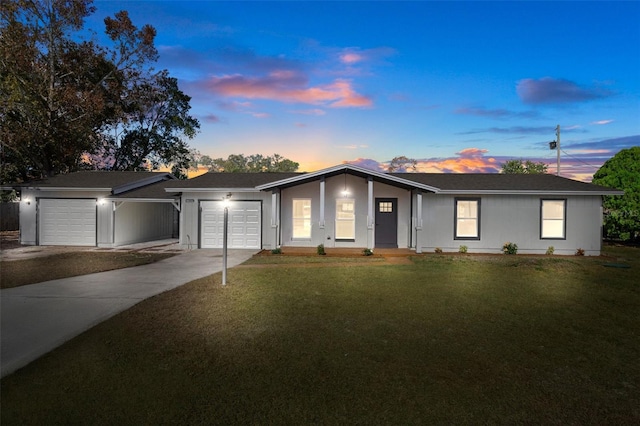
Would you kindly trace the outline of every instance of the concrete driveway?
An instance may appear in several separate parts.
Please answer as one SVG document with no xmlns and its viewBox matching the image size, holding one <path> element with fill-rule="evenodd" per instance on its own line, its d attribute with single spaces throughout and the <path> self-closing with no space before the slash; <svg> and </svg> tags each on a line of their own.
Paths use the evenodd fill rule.
<svg viewBox="0 0 640 426">
<path fill-rule="evenodd" d="M 222 250 L 200 249 L 186 252 L 152 264 L 51 281 L 14 288 L 0 290 L 0 318 L 1 322 L 0 345 L 0 378 L 20 368 L 95 325 L 127 309 L 145 299 L 184 284 L 190 281 L 222 271 Z M 228 250 L 228 268 L 244 262 L 255 254 L 256 250 Z"/>
</svg>

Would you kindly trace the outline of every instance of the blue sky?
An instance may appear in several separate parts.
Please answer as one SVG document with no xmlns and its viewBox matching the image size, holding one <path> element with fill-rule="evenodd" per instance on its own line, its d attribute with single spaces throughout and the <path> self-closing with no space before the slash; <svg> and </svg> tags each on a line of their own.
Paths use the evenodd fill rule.
<svg viewBox="0 0 640 426">
<path fill-rule="evenodd" d="M 506 159 L 519 158 L 548 162 L 550 172 L 556 172 L 556 152 L 549 150 L 548 142 L 555 139 L 555 125 L 561 125 L 562 175 L 588 181 L 600 165 L 620 150 L 640 143 L 640 1 L 474 2 L 366 2 L 319 1 L 315 2 L 127 1 L 96 1 L 97 12 L 87 20 L 87 26 L 101 35 L 104 18 L 126 9 L 136 25 L 151 24 L 157 29 L 158 69 L 166 68 L 179 81 L 181 89 L 192 97 L 192 113 L 201 121 L 201 132 L 189 143 L 200 152 L 215 158 L 236 154 L 279 154 L 300 163 L 303 172 L 348 162 L 379 169 L 395 156 L 403 155 L 419 160 L 419 170 L 427 172 L 495 172 Z"/>
</svg>

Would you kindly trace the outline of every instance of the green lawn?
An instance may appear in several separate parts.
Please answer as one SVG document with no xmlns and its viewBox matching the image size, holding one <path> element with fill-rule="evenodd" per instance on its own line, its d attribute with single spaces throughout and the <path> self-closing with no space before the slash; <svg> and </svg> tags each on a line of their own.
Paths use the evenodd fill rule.
<svg viewBox="0 0 640 426">
<path fill-rule="evenodd" d="M 611 258 L 507 256 L 426 255 L 414 258 L 412 266 L 353 262 L 339 267 L 293 263 L 235 268 L 229 271 L 227 288 L 221 287 L 219 273 L 148 300 L 98 326 L 2 381 L 1 424 L 369 424 L 640 424 L 640 248 L 612 248 Z"/>
<path fill-rule="evenodd" d="M 72 252 L 56 254 L 49 256 L 29 259 L 6 261 L 0 261 L 0 288 L 5 289 L 57 279 L 89 274 L 99 272 L 142 265 L 156 262 L 175 255 L 171 253 L 118 252 L 103 252 L 88 251 L 84 252 Z"/>
</svg>

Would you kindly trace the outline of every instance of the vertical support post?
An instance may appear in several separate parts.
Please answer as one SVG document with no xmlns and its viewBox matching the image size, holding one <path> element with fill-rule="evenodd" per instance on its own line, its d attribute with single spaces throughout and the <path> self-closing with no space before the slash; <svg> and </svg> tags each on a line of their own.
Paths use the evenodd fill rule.
<svg viewBox="0 0 640 426">
<path fill-rule="evenodd" d="M 417 215 L 416 222 L 416 253 L 422 253 L 421 246 L 420 238 L 419 237 L 421 233 L 422 229 L 423 221 L 422 202 L 422 193 L 418 192 L 416 195 L 416 217 Z"/>
<path fill-rule="evenodd" d="M 375 221 L 374 210 L 374 192 L 373 179 L 370 175 L 368 178 L 368 197 L 367 201 L 368 211 L 368 219 L 367 217 L 368 225 L 368 243 L 367 248 L 372 249 L 374 248 L 374 225 Z"/>
<path fill-rule="evenodd" d="M 324 230 L 325 226 L 325 178 L 326 177 L 322 176 L 320 182 L 320 198 L 319 205 L 320 203 L 319 209 L 320 207 L 319 216 L 319 228 Z"/>
<path fill-rule="evenodd" d="M 224 207 L 223 230 L 223 258 L 222 281 L 222 285 L 224 286 L 226 285 L 227 271 L 227 260 L 228 238 L 228 206 L 226 203 Z"/>
<path fill-rule="evenodd" d="M 278 208 L 277 201 L 277 192 L 278 191 L 274 190 L 271 195 L 271 227 L 277 227 L 278 223 L 277 212 Z"/>
<path fill-rule="evenodd" d="M 271 196 L 271 226 L 274 231 L 274 239 L 273 248 L 279 248 L 279 242 L 278 233 L 280 221 L 279 214 L 278 216 L 279 210 L 279 190 L 273 190 Z"/>
</svg>

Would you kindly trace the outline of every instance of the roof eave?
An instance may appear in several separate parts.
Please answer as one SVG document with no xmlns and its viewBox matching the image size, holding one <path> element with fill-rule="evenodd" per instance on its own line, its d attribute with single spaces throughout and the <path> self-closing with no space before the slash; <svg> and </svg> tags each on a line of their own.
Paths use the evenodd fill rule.
<svg viewBox="0 0 640 426">
<path fill-rule="evenodd" d="M 207 188 L 202 187 L 198 188 L 175 188 L 165 188 L 165 192 L 178 192 L 182 193 L 187 192 L 259 192 L 256 187 L 228 188 L 230 187 L 224 188 L 213 188 L 215 187 Z"/>
<path fill-rule="evenodd" d="M 302 174 L 302 175 L 276 181 L 261 185 L 256 186 L 256 189 L 263 191 L 280 187 L 291 186 L 298 182 L 310 181 L 328 174 L 339 172 L 344 170 L 345 172 L 349 170 L 383 180 L 399 184 L 413 188 L 421 189 L 432 192 L 439 192 L 438 188 L 397 177 L 384 173 L 348 164 L 343 164 L 314 172 Z"/>
<path fill-rule="evenodd" d="M 595 196 L 608 195 L 624 195 L 624 191 L 566 191 L 560 190 L 556 191 L 550 190 L 440 190 L 438 194 L 457 195 L 465 195 L 469 194 L 474 195 L 552 195 L 556 196 L 569 195 L 591 195 Z"/>
<path fill-rule="evenodd" d="M 141 202 L 164 203 L 172 203 L 177 201 L 179 197 L 171 198 L 146 198 L 140 197 L 134 198 L 106 197 L 102 200 L 106 201 L 125 202 Z"/>
<path fill-rule="evenodd" d="M 165 172 L 152 172 L 148 174 L 152 176 L 148 176 L 143 179 L 125 183 L 118 186 L 114 186 L 112 190 L 113 194 L 115 195 L 129 191 L 135 189 L 146 186 L 167 180 L 177 179 L 171 173 Z"/>
<path fill-rule="evenodd" d="M 64 191 L 83 192 L 81 191 L 90 192 L 111 192 L 112 190 L 111 188 L 77 187 L 50 187 L 28 186 L 23 186 L 19 188 L 22 190 L 28 190 L 51 191 Z"/>
</svg>

